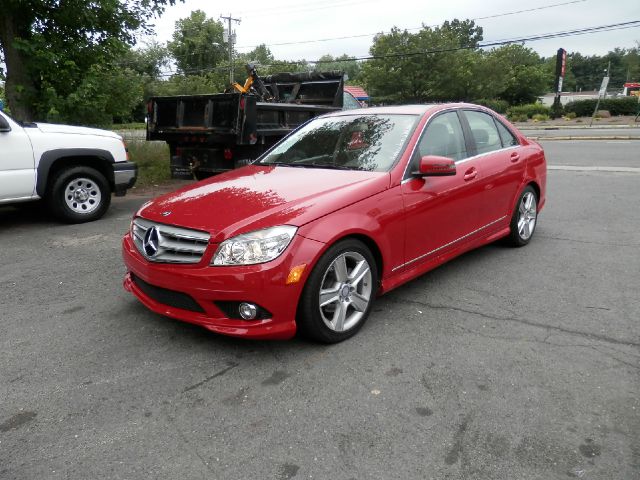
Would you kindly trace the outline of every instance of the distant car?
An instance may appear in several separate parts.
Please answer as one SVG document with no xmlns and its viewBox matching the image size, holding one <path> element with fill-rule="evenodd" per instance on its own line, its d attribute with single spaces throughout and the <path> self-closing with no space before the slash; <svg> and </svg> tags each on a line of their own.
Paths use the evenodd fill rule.
<svg viewBox="0 0 640 480">
<path fill-rule="evenodd" d="M 279 339 L 292 337 L 297 330 L 321 342 L 339 342 L 355 334 L 364 325 L 376 296 L 397 287 L 464 252 L 504 237 L 514 246 L 525 246 L 533 236 L 539 212 L 545 204 L 546 162 L 542 147 L 526 138 L 504 118 L 483 107 L 469 104 L 445 104 L 364 109 L 338 112 L 316 118 L 292 133 L 252 164 L 158 198 L 144 205 L 134 216 L 129 233 L 123 238 L 123 255 L 127 270 L 123 285 L 151 310 L 227 335 Z"/>
</svg>

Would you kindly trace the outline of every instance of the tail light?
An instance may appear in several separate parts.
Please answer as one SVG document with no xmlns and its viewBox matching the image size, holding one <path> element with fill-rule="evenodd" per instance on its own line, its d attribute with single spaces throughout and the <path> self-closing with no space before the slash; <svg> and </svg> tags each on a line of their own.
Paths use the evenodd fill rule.
<svg viewBox="0 0 640 480">
<path fill-rule="evenodd" d="M 224 148 L 224 153 L 223 153 L 225 161 L 226 160 L 230 160 L 233 158 L 233 154 L 231 149 L 230 148 L 226 148 L 225 150 Z"/>
</svg>

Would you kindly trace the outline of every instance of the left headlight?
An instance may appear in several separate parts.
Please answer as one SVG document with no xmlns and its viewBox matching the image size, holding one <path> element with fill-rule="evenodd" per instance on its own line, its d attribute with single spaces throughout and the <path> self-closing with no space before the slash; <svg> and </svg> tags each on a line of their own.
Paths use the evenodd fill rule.
<svg viewBox="0 0 640 480">
<path fill-rule="evenodd" d="M 256 231 L 236 236 L 222 242 L 219 246 L 211 262 L 211 265 L 221 266 L 226 265 L 247 265 L 263 263 L 270 261 L 278 257 L 287 247 L 293 238 L 297 230 L 296 226 L 284 225 Z"/>
</svg>

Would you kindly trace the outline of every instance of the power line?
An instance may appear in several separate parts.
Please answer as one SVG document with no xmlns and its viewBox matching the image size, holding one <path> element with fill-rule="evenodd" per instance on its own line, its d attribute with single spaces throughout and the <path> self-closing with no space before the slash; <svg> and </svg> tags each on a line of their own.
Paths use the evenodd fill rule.
<svg viewBox="0 0 640 480">
<path fill-rule="evenodd" d="M 396 53 L 381 55 L 374 55 L 351 57 L 339 60 L 339 62 L 348 61 L 381 60 L 381 59 L 411 57 L 441 53 L 447 53 L 464 50 L 469 50 L 502 46 L 512 44 L 516 44 L 549 39 L 574 36 L 640 27 L 640 20 L 583 28 L 565 31 L 538 34 L 526 37 L 519 37 L 510 39 L 498 40 L 480 43 L 475 46 L 464 46 Z M 206 73 L 218 71 L 224 71 L 228 67 L 214 67 L 209 69 L 200 69 L 182 73 Z M 281 61 L 262 66 L 265 67 L 272 67 L 280 65 L 284 65 L 301 64 L 301 62 L 291 61 Z M 327 61 L 317 60 L 304 61 L 303 63 L 317 65 L 325 63 L 335 63 L 336 60 Z M 173 71 L 160 75 L 164 77 L 174 75 L 177 71 Z"/>
<path fill-rule="evenodd" d="M 369 37 L 379 34 L 387 34 L 391 31 L 362 34 L 311 40 L 306 40 L 291 42 L 273 43 L 269 45 L 264 44 L 248 46 L 236 46 L 235 50 L 254 48 L 264 45 L 267 47 L 272 46 L 297 45 L 330 41 Z M 532 8 L 494 14 L 486 16 L 468 19 L 474 21 L 509 16 L 568 5 L 587 2 L 589 0 L 572 0 L 564 2 L 546 5 Z M 181 55 L 173 55 L 176 59 L 188 58 L 208 50 L 196 49 L 192 51 Z M 420 27 L 401 29 L 408 31 L 414 31 L 424 29 L 424 25 Z M 425 27 L 433 28 L 440 27 L 439 23 Z M 119 64 L 125 65 L 130 64 L 133 62 L 123 62 Z M 336 3 L 338 4 L 342 3 L 342 0 L 337 0 Z"/>
<path fill-rule="evenodd" d="M 588 0 L 573 0 L 570 1 L 532 8 L 496 14 L 470 19 L 471 21 L 483 20 L 502 17 L 525 13 L 574 4 L 586 2 Z M 337 37 L 332 37 L 320 39 L 307 40 L 292 42 L 271 43 L 270 45 L 266 45 L 267 47 L 315 43 L 319 43 L 329 41 L 350 39 L 359 38 L 371 37 L 381 33 L 386 34 L 390 33 L 390 31 L 379 32 Z M 253 45 L 249 46 L 237 46 L 238 49 L 245 49 L 255 48 L 260 45 Z M 405 29 L 402 30 L 413 31 L 422 29 L 426 27 L 424 26 Z M 441 25 L 429 25 L 428 27 L 433 28 L 438 27 Z"/>
</svg>

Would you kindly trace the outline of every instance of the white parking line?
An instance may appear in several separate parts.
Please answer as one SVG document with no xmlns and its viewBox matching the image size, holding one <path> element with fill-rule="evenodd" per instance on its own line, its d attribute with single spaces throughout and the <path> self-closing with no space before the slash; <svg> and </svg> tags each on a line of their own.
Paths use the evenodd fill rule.
<svg viewBox="0 0 640 480">
<path fill-rule="evenodd" d="M 640 174 L 640 168 L 636 167 L 627 167 L 605 166 L 581 166 L 559 165 L 547 165 L 549 170 L 576 171 L 587 171 L 606 172 L 629 173 L 635 173 Z"/>
</svg>

